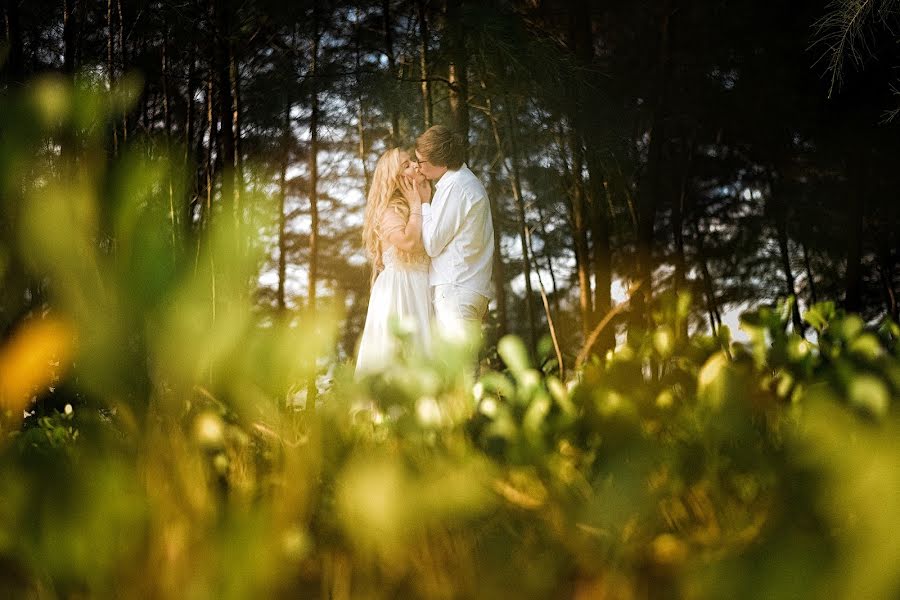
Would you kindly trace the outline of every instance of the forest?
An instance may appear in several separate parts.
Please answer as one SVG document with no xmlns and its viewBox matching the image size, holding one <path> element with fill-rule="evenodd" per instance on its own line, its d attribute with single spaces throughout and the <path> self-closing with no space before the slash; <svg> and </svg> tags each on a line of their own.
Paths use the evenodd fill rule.
<svg viewBox="0 0 900 600">
<path fill-rule="evenodd" d="M 0 595 L 27 598 L 507 598 L 647 598 L 895 598 L 900 589 L 900 416 L 900 267 L 899 4 L 894 0 L 760 3 L 747 0 L 361 0 L 4 0 L 0 72 Z M 407 355 L 383 375 L 357 380 L 351 372 L 369 301 L 371 268 L 362 243 L 362 221 L 376 160 L 390 148 L 406 148 L 435 123 L 454 129 L 465 142 L 466 163 L 488 191 L 494 230 L 493 292 L 481 351 L 447 343 L 436 360 Z"/>
</svg>

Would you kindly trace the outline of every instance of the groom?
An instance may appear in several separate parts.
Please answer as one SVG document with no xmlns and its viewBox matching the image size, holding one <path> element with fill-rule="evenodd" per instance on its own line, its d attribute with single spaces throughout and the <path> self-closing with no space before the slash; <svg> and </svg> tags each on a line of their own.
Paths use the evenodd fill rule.
<svg viewBox="0 0 900 600">
<path fill-rule="evenodd" d="M 435 182 L 435 192 L 432 199 L 423 201 L 423 215 L 422 236 L 425 250 L 431 258 L 430 281 L 438 332 L 446 338 L 459 340 L 470 334 L 477 340 L 480 335 L 480 327 L 492 294 L 491 285 L 494 237 L 489 201 L 484 187 L 464 163 L 464 147 L 460 137 L 447 128 L 439 125 L 428 129 L 416 141 L 415 153 L 418 171 L 429 180 Z"/>
</svg>

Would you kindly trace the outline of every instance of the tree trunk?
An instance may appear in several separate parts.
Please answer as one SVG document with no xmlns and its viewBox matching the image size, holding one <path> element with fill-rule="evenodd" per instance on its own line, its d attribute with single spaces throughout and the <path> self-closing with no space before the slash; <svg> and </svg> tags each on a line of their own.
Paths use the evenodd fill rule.
<svg viewBox="0 0 900 600">
<path fill-rule="evenodd" d="M 361 66 L 360 29 L 359 25 L 360 21 L 359 11 L 357 11 L 354 43 L 355 45 L 354 52 L 356 72 L 355 82 L 357 93 L 357 102 L 358 116 L 357 120 L 358 140 L 358 150 L 364 181 L 364 197 L 367 198 L 370 185 L 370 176 L 367 164 L 366 140 L 365 133 L 366 114 L 360 74 Z"/>
<path fill-rule="evenodd" d="M 194 114 L 195 110 L 196 64 L 195 51 L 190 56 L 187 82 L 186 97 L 186 110 L 184 130 L 183 167 L 185 174 L 190 173 L 189 168 L 199 169 L 199 152 L 195 155 L 198 163 L 191 165 L 191 153 L 194 146 L 195 128 Z M 196 176 L 194 176 L 190 194 L 190 199 L 185 217 L 185 230 L 189 232 L 192 225 L 193 206 L 198 200 L 199 188 Z"/>
<path fill-rule="evenodd" d="M 491 99 L 487 96 L 486 100 L 487 116 L 490 123 L 497 150 L 499 162 L 509 171 L 511 191 L 516 203 L 521 247 L 522 250 L 526 308 L 532 352 L 536 347 L 537 338 L 533 294 L 531 283 L 531 271 L 526 227 L 527 225 L 519 175 L 518 158 L 518 146 L 511 113 L 512 109 L 508 102 L 504 107 L 510 150 L 509 165 L 505 154 L 496 117 L 493 112 Z M 495 244 L 499 243 L 496 234 Z M 485 84 L 482 80 L 482 87 L 486 88 Z"/>
<path fill-rule="evenodd" d="M 795 300 L 792 309 L 792 320 L 795 332 L 801 335 L 806 330 L 800 315 L 797 299 L 795 280 L 791 265 L 789 244 L 787 208 L 784 201 L 780 198 L 779 188 L 776 174 L 769 173 L 770 192 L 768 196 L 769 212 L 774 221 L 782 268 L 785 279 L 785 291 L 788 296 L 793 296 Z"/>
<path fill-rule="evenodd" d="M 80 35 L 78 24 L 80 23 L 79 13 L 83 10 L 80 4 L 81 0 L 64 0 L 63 29 L 63 72 L 68 76 L 73 77 L 77 66 L 76 63 L 78 39 Z"/>
<path fill-rule="evenodd" d="M 528 320 L 531 346 L 531 352 L 537 348 L 537 329 L 533 290 L 531 280 L 531 263 L 528 240 L 527 221 L 519 168 L 519 154 L 516 127 L 512 115 L 512 107 L 508 98 L 505 98 L 504 108 L 507 124 L 508 137 L 510 145 L 510 158 L 509 156 L 512 194 L 516 203 L 520 238 L 523 260 L 523 271 L 525 282 L 526 308 Z M 502 147 L 498 142 L 498 148 L 502 155 Z"/>
<path fill-rule="evenodd" d="M 686 160 L 682 173 L 680 186 L 677 198 L 674 199 L 672 213 L 672 227 L 675 252 L 674 261 L 675 270 L 674 275 L 674 287 L 676 294 L 685 288 L 686 280 L 686 261 L 684 237 L 684 221 L 685 207 L 690 179 L 690 172 L 693 156 L 693 137 L 686 142 Z M 685 328 L 687 324 L 685 320 Z"/>
<path fill-rule="evenodd" d="M 107 71 L 108 85 L 111 92 L 115 85 L 115 71 L 114 62 L 115 36 L 113 24 L 113 0 L 107 0 L 106 24 L 107 26 Z M 113 120 L 112 127 L 112 149 L 114 158 L 118 156 L 118 128 L 117 123 Z M 17 3 L 13 0 L 12 5 Z"/>
<path fill-rule="evenodd" d="M 424 124 L 426 129 L 431 127 L 433 121 L 433 117 L 431 85 L 429 80 L 430 72 L 428 46 L 429 34 L 425 0 L 417 0 L 417 9 L 419 32 L 419 50 L 421 81 L 421 88 L 423 100 L 423 108 Z"/>
<path fill-rule="evenodd" d="M 396 65 L 393 42 L 393 24 L 390 4 L 391 0 L 383 0 L 382 5 L 385 51 L 387 56 L 389 73 L 392 79 L 397 78 Z M 396 96 L 396 83 L 392 80 L 390 99 L 391 139 L 390 141 L 391 147 L 398 147 L 400 143 L 399 118 L 398 102 Z"/>
<path fill-rule="evenodd" d="M 608 234 L 601 220 L 601 213 L 591 209 L 599 197 L 595 188 L 601 177 L 601 171 L 596 155 L 590 151 L 586 154 L 583 138 L 590 138 L 587 92 L 579 85 L 574 85 L 568 93 L 569 122 L 568 142 L 572 156 L 572 175 L 571 212 L 574 238 L 574 245 L 579 287 L 579 301 L 583 339 L 588 340 L 601 307 L 593 304 L 598 298 L 605 308 L 610 304 L 602 300 L 609 295 L 609 284 L 604 292 L 599 288 L 607 278 L 603 273 L 610 259 L 609 246 Z M 579 66 L 589 72 L 594 57 L 589 0 L 576 0 L 572 5 L 569 17 L 566 43 L 576 62 Z M 601 271 L 601 278 L 595 281 L 596 293 L 592 294 L 591 283 L 591 266 L 593 262 L 595 271 Z M 593 261 L 587 233 L 593 228 L 594 246 Z M 588 167 L 591 189 L 585 184 L 583 172 L 586 162 Z M 568 170 L 567 162 L 563 156 L 564 170 Z M 591 195 L 597 197 L 592 201 Z M 561 151 L 565 146 L 561 143 Z"/>
<path fill-rule="evenodd" d="M 118 29 L 119 69 L 119 73 L 124 74 L 127 61 L 125 44 L 124 43 L 124 21 L 122 0 L 117 0 Z M 129 130 L 128 123 L 129 118 L 127 109 L 123 107 L 122 120 L 122 137 L 121 141 L 123 146 L 127 143 L 127 139 Z"/>
<path fill-rule="evenodd" d="M 285 103 L 284 128 L 282 142 L 282 153 L 279 177 L 279 200 L 278 243 L 278 273 L 277 308 L 279 313 L 283 314 L 286 309 L 285 293 L 286 275 L 286 257 L 287 253 L 286 232 L 286 207 L 287 185 L 286 176 L 290 158 L 291 117 L 290 119 L 291 103 L 289 95 Z"/>
<path fill-rule="evenodd" d="M 237 199 L 235 193 L 235 162 L 236 152 L 233 122 L 234 100 L 232 92 L 231 71 L 231 45 L 230 4 L 229 0 L 209 0 L 210 16 L 215 28 L 214 45 L 214 60 L 218 95 L 217 100 L 219 122 L 219 149 L 217 160 L 222 169 L 222 216 L 236 225 Z"/>
<path fill-rule="evenodd" d="M 707 310 L 709 317 L 712 335 L 715 335 L 721 323 L 721 318 L 713 284 L 713 280 L 709 269 L 700 219 L 694 220 L 694 229 L 697 251 L 697 259 L 700 264 L 706 300 Z"/>
<path fill-rule="evenodd" d="M 585 186 L 582 175 L 583 165 L 583 153 L 578 135 L 573 131 L 570 136 L 571 149 L 573 154 L 572 183 L 570 197 L 573 222 L 573 232 L 577 274 L 579 286 L 579 305 L 583 337 L 586 341 L 593 328 L 594 319 L 592 302 L 591 298 L 592 292 L 590 278 L 590 253 L 587 236 L 588 207 L 585 196 Z"/>
<path fill-rule="evenodd" d="M 848 203 L 848 209 L 846 257 L 847 265 L 845 276 L 845 290 L 844 309 L 849 312 L 859 312 L 862 307 L 862 254 L 866 196 L 863 187 L 862 168 L 852 168 L 853 176 L 849 182 L 855 187 L 853 193 L 857 197 Z"/>
<path fill-rule="evenodd" d="M 311 106 L 309 152 L 308 165 L 309 170 L 310 200 L 310 219 L 311 217 L 309 244 L 308 306 L 311 314 L 315 313 L 317 301 L 319 213 L 317 188 L 318 184 L 318 165 L 319 107 L 318 75 L 320 35 L 320 6 L 316 0 L 313 9 L 313 44 L 311 61 Z M 307 386 L 306 410 L 310 412 L 314 410 L 317 396 L 315 359 L 313 359 L 312 374 Z"/>
<path fill-rule="evenodd" d="M 876 264 L 885 297 L 886 306 L 888 314 L 895 323 L 900 322 L 900 314 L 898 314 L 898 300 L 896 290 L 894 286 L 894 272 L 895 260 L 893 256 L 891 248 L 881 243 L 879 249 Z"/>
<path fill-rule="evenodd" d="M 545 256 L 546 267 L 550 276 L 552 288 L 554 310 L 557 314 L 560 312 L 559 297 L 557 279 L 549 251 Z M 538 213 L 541 236 L 545 243 L 549 238 L 546 227 L 546 223 L 544 213 L 539 203 L 535 204 Z"/>
<path fill-rule="evenodd" d="M 24 53 L 20 17 L 19 0 L 5 0 L 5 26 L 8 51 L 7 63 L 3 71 L 5 75 L 4 79 L 7 86 L 18 86 L 24 84 Z"/>
<path fill-rule="evenodd" d="M 244 177 L 242 147 L 242 128 L 241 83 L 239 65 L 234 44 L 229 44 L 229 62 L 230 84 L 232 88 L 233 105 L 232 112 L 232 124 L 234 135 L 234 173 L 235 185 L 234 194 L 235 212 L 237 221 L 236 226 L 240 227 L 244 222 L 244 208 L 242 204 L 242 196 L 244 185 Z"/>
<path fill-rule="evenodd" d="M 498 337 L 508 334 L 507 296 L 506 291 L 506 276 L 505 263 L 502 256 L 501 239 L 502 228 L 497 205 L 500 194 L 500 185 L 495 168 L 490 168 L 488 188 L 494 236 L 493 275 L 496 293 L 498 330 Z M 501 160 L 498 155 L 498 161 Z"/>
<path fill-rule="evenodd" d="M 447 0 L 445 6 L 450 62 L 448 66 L 449 96 L 449 106 L 454 130 L 462 136 L 464 147 L 464 160 L 468 161 L 470 122 L 468 100 L 468 56 L 466 50 L 465 26 L 461 17 L 462 0 Z"/>
<path fill-rule="evenodd" d="M 605 174 L 596 151 L 590 148 L 587 153 L 587 163 L 590 180 L 591 199 L 589 203 L 590 211 L 591 247 L 594 282 L 592 327 L 606 316 L 612 308 L 611 290 L 612 282 L 612 254 L 610 218 L 607 208 L 609 203 L 606 197 L 607 189 L 604 184 Z M 615 346 L 615 328 L 607 327 L 597 339 L 597 353 L 602 357 Z"/>
<path fill-rule="evenodd" d="M 801 242 L 802 251 L 810 297 L 810 304 L 818 303 L 814 277 L 812 272 L 808 249 L 805 242 Z"/>
<path fill-rule="evenodd" d="M 169 69 L 170 69 L 168 52 L 169 38 L 168 20 L 163 9 L 163 15 L 164 25 L 163 42 L 161 50 L 161 67 L 165 139 L 166 160 L 173 161 L 172 151 L 173 129 L 169 82 Z M 171 231 L 171 242 L 174 253 L 177 246 L 177 215 L 174 204 L 173 174 L 170 168 L 167 174 L 167 183 L 169 202 L 169 212 Z"/>
<path fill-rule="evenodd" d="M 652 276 L 654 268 L 653 254 L 654 242 L 654 227 L 657 210 L 663 191 L 663 150 L 667 141 L 668 97 L 671 68 L 671 23 L 672 13 L 671 0 L 665 0 L 662 7 L 659 25 L 659 52 L 657 60 L 656 88 L 650 127 L 648 134 L 650 138 L 646 171 L 640 186 L 638 208 L 637 259 L 637 278 L 644 283 L 635 296 L 632 314 L 633 323 L 643 326 L 647 324 L 648 310 L 653 294 Z"/>
</svg>

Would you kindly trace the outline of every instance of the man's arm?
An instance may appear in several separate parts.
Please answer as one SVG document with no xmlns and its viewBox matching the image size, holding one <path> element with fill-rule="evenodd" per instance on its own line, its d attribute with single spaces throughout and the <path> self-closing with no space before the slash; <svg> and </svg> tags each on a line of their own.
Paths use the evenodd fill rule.
<svg viewBox="0 0 900 600">
<path fill-rule="evenodd" d="M 436 197 L 434 203 L 422 205 L 423 214 L 422 237 L 424 247 L 426 252 L 431 258 L 440 254 L 461 228 L 467 211 L 467 204 L 460 188 L 456 186 L 451 186 L 440 197 Z"/>
</svg>

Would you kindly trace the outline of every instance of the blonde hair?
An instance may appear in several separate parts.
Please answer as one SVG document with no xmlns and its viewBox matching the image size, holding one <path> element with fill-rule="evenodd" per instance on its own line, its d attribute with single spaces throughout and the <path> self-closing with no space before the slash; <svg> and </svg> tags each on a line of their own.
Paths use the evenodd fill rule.
<svg viewBox="0 0 900 600">
<path fill-rule="evenodd" d="M 373 265 L 370 285 L 383 268 L 383 247 L 384 241 L 381 236 L 381 225 L 384 214 L 389 210 L 395 211 L 407 222 L 410 215 L 409 206 L 400 189 L 399 184 L 402 172 L 401 148 L 394 148 L 385 152 L 377 162 L 367 199 L 362 236 L 367 255 Z M 403 261 L 409 261 L 409 253 L 397 249 L 398 258 Z"/>
</svg>

